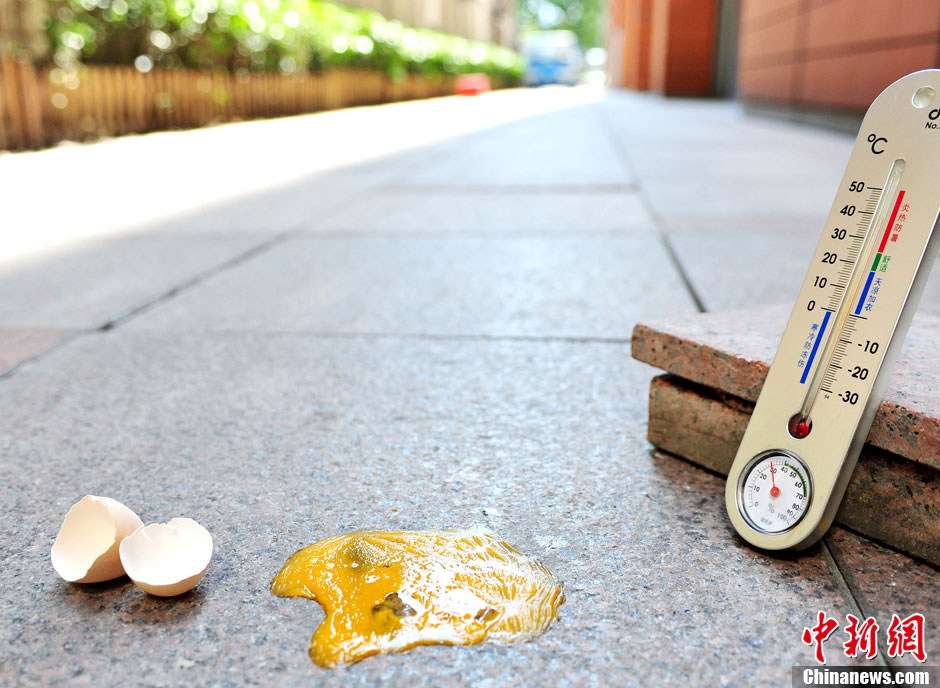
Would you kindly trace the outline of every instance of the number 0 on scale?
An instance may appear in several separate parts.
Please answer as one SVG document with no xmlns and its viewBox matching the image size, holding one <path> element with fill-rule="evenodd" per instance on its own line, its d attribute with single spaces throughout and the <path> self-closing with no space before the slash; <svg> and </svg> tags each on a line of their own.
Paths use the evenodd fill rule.
<svg viewBox="0 0 940 688">
<path fill-rule="evenodd" d="M 736 530 L 753 545 L 769 550 L 798 549 L 814 543 L 830 527 L 858 458 L 940 244 L 940 233 L 936 228 L 940 206 L 940 130 L 934 121 L 940 114 L 940 70 L 926 70 L 906 76 L 888 87 L 869 108 L 805 279 L 730 472 L 726 490 L 727 511 Z"/>
</svg>

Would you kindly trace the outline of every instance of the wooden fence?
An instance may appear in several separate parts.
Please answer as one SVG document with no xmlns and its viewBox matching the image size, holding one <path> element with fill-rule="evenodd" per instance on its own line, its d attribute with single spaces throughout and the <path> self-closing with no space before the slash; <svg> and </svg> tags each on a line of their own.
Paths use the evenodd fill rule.
<svg viewBox="0 0 940 688">
<path fill-rule="evenodd" d="M 343 107 L 430 97 L 454 93 L 453 78 L 432 79 L 411 75 L 395 83 L 380 71 L 335 69 L 316 74 L 291 75 L 215 72 L 210 74 L 194 70 L 158 70 L 144 73 L 127 66 L 86 66 L 74 74 L 54 67 L 37 68 L 28 61 L 5 58 L 0 62 L 0 149 L 40 148 L 64 140 L 76 140 L 173 128 L 190 128 L 218 122 L 312 112 Z"/>
</svg>

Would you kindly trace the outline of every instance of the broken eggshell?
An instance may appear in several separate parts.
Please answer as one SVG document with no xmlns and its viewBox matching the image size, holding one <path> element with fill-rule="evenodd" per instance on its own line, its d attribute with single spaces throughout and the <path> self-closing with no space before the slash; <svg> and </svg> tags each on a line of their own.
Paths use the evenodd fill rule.
<svg viewBox="0 0 940 688">
<path fill-rule="evenodd" d="M 51 551 L 51 558 L 54 569 L 64 580 L 75 583 L 92 583 L 110 580 L 125 574 L 119 554 L 119 547 L 122 540 L 143 525 L 141 519 L 125 505 L 111 498 L 88 495 L 71 507 L 64 520 Z"/>
<path fill-rule="evenodd" d="M 187 592 L 195 586 L 206 572 L 212 555 L 213 547 L 212 537 L 204 527 L 190 518 L 175 518 L 164 524 L 152 524 L 140 527 L 120 544 L 120 558 L 126 572 L 133 582 L 148 593 L 158 596 L 175 596 Z"/>
</svg>

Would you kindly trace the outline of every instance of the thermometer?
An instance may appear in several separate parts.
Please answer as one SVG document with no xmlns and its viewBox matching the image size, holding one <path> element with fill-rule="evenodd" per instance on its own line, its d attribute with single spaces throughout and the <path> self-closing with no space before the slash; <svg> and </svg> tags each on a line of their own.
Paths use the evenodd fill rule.
<svg viewBox="0 0 940 688">
<path fill-rule="evenodd" d="M 726 489 L 726 509 L 737 532 L 753 545 L 768 550 L 801 549 L 819 539 L 831 525 L 862 448 L 940 244 L 940 231 L 936 231 L 940 196 L 940 70 L 926 70 L 907 75 L 887 88 L 868 110 L 787 326 L 729 473 Z"/>
</svg>

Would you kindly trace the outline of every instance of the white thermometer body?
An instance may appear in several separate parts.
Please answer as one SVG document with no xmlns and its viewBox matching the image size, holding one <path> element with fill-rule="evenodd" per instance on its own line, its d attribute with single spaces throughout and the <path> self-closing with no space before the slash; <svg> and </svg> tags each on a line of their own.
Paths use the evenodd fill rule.
<svg viewBox="0 0 940 688">
<path fill-rule="evenodd" d="M 906 76 L 888 87 L 868 109 L 816 250 L 727 480 L 726 497 L 727 512 L 736 530 L 753 545 L 767 550 L 798 549 L 814 543 L 831 525 L 853 471 L 940 244 L 940 232 L 936 231 L 940 198 L 940 70 L 926 70 Z"/>
</svg>

